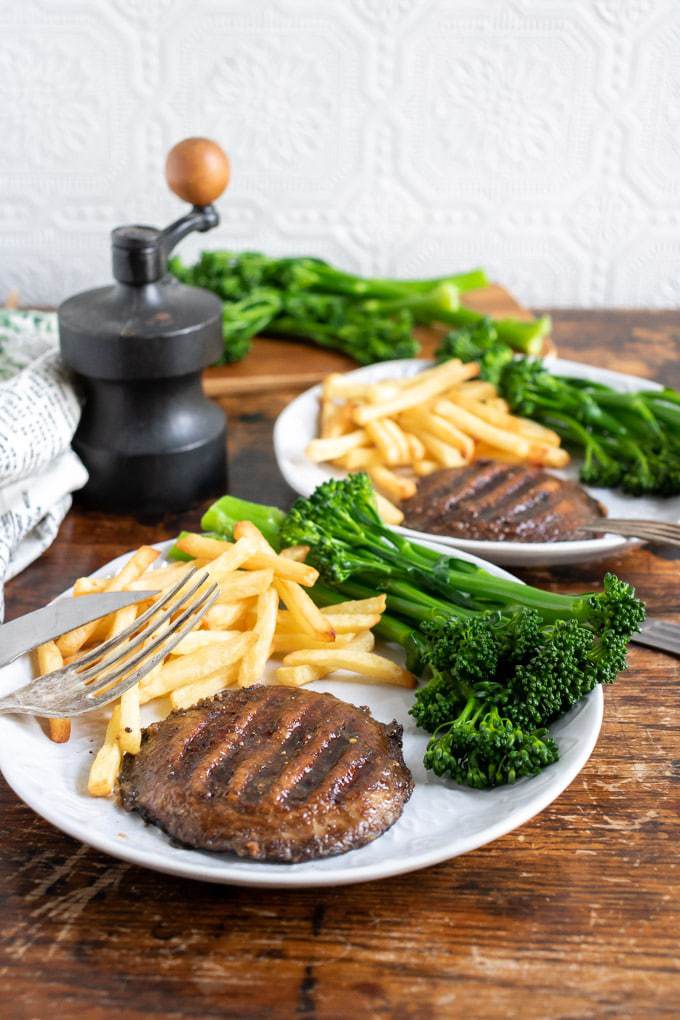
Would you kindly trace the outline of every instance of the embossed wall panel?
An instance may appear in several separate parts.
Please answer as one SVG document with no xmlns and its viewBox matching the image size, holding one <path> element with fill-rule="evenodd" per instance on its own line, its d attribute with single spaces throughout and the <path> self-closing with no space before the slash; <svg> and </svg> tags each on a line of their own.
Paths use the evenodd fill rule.
<svg viewBox="0 0 680 1020">
<path fill-rule="evenodd" d="M 0 297 L 16 286 L 24 302 L 55 303 L 76 289 L 108 281 L 108 232 L 122 221 L 166 222 L 182 208 L 163 185 L 164 153 L 186 134 L 208 134 L 221 142 L 233 160 L 233 184 L 221 202 L 222 224 L 210 235 L 185 242 L 187 258 L 206 244 L 319 254 L 366 273 L 428 274 L 482 263 L 529 304 L 575 306 L 669 306 L 680 302 L 680 3 L 676 0 L 0 0 Z"/>
</svg>

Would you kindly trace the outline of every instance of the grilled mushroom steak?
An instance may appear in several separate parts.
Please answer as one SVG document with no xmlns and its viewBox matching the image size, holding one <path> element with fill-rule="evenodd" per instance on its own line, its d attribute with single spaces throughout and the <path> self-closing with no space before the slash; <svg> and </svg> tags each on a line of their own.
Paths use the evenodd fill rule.
<svg viewBox="0 0 680 1020">
<path fill-rule="evenodd" d="M 407 527 L 431 533 L 476 540 L 534 542 L 563 541 L 591 537 L 578 532 L 578 525 L 605 515 L 604 507 L 575 482 L 563 480 L 536 467 L 523 464 L 511 465 L 488 460 L 480 460 L 467 467 L 437 471 L 419 481 L 418 494 L 402 504 Z"/>
<path fill-rule="evenodd" d="M 134 810 L 184 844 L 213 851 L 233 851 L 241 856 L 262 860 L 294 862 L 341 853 L 362 846 L 381 835 L 399 818 L 413 788 L 412 775 L 403 762 L 401 743 L 402 728 L 396 722 L 386 725 L 374 720 L 366 708 L 357 708 L 328 694 L 283 687 L 256 686 L 227 692 L 175 713 L 145 729 L 139 755 L 124 757 L 119 791 L 124 808 Z"/>
</svg>

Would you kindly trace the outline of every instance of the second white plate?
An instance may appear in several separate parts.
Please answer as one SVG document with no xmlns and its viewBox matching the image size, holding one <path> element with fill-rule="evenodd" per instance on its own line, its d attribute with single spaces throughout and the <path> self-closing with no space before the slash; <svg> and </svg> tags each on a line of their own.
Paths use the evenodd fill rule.
<svg viewBox="0 0 680 1020">
<path fill-rule="evenodd" d="M 480 541 L 425 534 L 405 528 L 397 528 L 401 532 L 414 538 L 428 538 L 502 565 L 543 566 L 582 562 L 605 558 L 622 552 L 636 543 L 615 535 L 577 541 L 538 543 Z M 320 385 L 306 391 L 289 404 L 279 416 L 274 427 L 274 448 L 278 465 L 287 483 L 300 495 L 307 496 L 321 483 L 331 477 L 342 478 L 344 472 L 324 464 L 314 464 L 305 457 L 305 447 L 317 434 Z M 583 487 L 604 505 L 610 517 L 632 517 L 677 522 L 680 518 L 680 498 L 632 497 L 618 490 Z M 551 370 L 558 374 L 603 383 L 621 392 L 661 388 L 658 383 L 576 362 L 554 358 L 550 363 Z M 347 374 L 353 378 L 367 382 L 390 378 L 408 378 L 431 364 L 424 359 L 405 359 L 373 364 Z M 564 478 L 578 479 L 578 462 L 565 470 L 553 472 Z"/>
</svg>

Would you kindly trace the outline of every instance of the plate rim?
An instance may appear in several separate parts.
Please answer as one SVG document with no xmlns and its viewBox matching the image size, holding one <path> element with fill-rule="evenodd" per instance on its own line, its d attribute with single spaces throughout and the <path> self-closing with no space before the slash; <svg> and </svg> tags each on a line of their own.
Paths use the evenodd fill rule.
<svg viewBox="0 0 680 1020">
<path fill-rule="evenodd" d="M 640 544 L 640 540 L 614 535 L 568 542 L 524 542 L 506 541 L 496 542 L 437 535 L 399 526 L 393 529 L 415 540 L 421 538 L 435 541 L 447 546 L 491 561 L 514 566 L 526 566 L 565 562 L 569 560 L 588 558 L 592 554 L 599 559 L 622 553 Z M 277 465 L 287 484 L 298 494 L 303 496 L 310 495 L 300 487 L 296 472 L 290 469 L 289 461 L 283 454 L 283 432 L 293 408 L 321 393 L 321 382 L 299 393 L 278 415 L 273 430 L 273 445 Z M 552 357 L 548 360 L 552 368 L 578 378 L 589 377 L 580 373 L 593 371 L 613 379 L 636 380 L 645 388 L 659 390 L 664 387 L 657 381 L 568 359 Z M 388 370 L 393 366 L 418 366 L 425 368 L 434 364 L 433 359 L 424 358 L 392 359 L 359 367 L 343 374 L 350 376 L 361 376 L 378 367 Z"/>
<path fill-rule="evenodd" d="M 248 862 L 256 868 L 260 863 L 281 868 L 281 880 L 265 872 L 258 876 L 257 871 L 233 872 L 229 860 L 219 871 L 203 866 L 198 857 L 195 864 L 173 860 L 160 851 L 156 853 L 126 845 L 124 840 L 116 841 L 114 836 L 100 836 L 96 830 L 67 818 L 60 817 L 57 804 L 34 797 L 31 788 L 22 787 L 20 770 L 15 773 L 6 760 L 5 742 L 0 739 L 0 770 L 11 789 L 31 810 L 68 836 L 109 856 L 165 874 L 215 884 L 257 888 L 290 889 L 336 887 L 386 879 L 413 872 L 442 863 L 491 843 L 525 824 L 540 813 L 562 794 L 586 765 L 598 740 L 603 720 L 604 700 L 602 689 L 599 685 L 585 697 L 595 712 L 593 723 L 574 761 L 562 768 L 548 788 L 524 806 L 513 809 L 504 817 L 481 832 L 462 840 L 453 853 L 445 847 L 438 847 L 387 866 L 380 861 L 343 870 L 341 864 L 337 869 L 308 874 L 303 871 L 290 871 L 291 865 L 268 862 Z M 134 550 L 130 550 L 110 560 L 91 574 L 95 577 L 103 575 L 133 554 Z M 494 573 L 512 577 L 509 571 L 495 564 L 485 562 L 473 554 L 463 551 L 463 558 L 480 562 Z M 172 544 L 173 539 L 150 544 L 165 554 Z M 443 555 L 449 555 L 449 548 L 429 538 L 427 544 L 441 549 Z M 58 594 L 52 602 L 71 594 L 71 587 Z M 340 854 L 335 859 L 341 863 L 345 854 Z M 482 796 L 488 791 L 473 791 Z M 0 716 L 0 734 L 4 724 Z M 304 863 L 292 867 L 304 867 Z"/>
</svg>

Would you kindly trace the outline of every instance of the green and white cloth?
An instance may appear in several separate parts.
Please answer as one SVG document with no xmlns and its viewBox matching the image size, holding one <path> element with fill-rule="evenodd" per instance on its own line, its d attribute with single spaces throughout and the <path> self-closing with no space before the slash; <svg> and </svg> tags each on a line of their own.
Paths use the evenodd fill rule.
<svg viewBox="0 0 680 1020">
<path fill-rule="evenodd" d="M 70 446 L 80 415 L 80 404 L 59 355 L 56 313 L 0 309 L 0 621 L 4 615 L 3 583 L 20 572 L 50 545 L 71 505 L 71 493 L 84 485 L 88 477 L 85 468 Z"/>
</svg>

